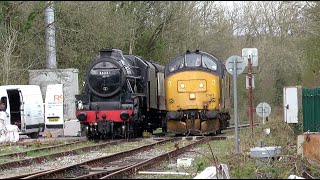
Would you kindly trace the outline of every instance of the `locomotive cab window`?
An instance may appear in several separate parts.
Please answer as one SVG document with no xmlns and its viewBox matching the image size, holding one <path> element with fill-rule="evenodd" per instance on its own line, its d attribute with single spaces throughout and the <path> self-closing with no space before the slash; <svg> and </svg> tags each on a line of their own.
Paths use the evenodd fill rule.
<svg viewBox="0 0 320 180">
<path fill-rule="evenodd" d="M 187 56 L 186 54 L 185 63 L 186 67 L 199 67 L 201 64 L 201 55 L 197 54 L 188 54 Z"/>
<path fill-rule="evenodd" d="M 222 75 L 223 77 L 223 74 L 221 74 L 221 62 L 213 56 L 210 56 L 209 54 L 202 52 L 188 52 L 184 54 L 179 56 L 173 60 L 166 66 L 165 75 L 166 76 L 177 71 L 184 70 L 194 69 L 199 70 L 205 70 L 210 71 L 220 76 Z"/>
<path fill-rule="evenodd" d="M 203 66 L 204 67 L 209 69 L 212 70 L 216 71 L 217 70 L 217 66 L 216 62 L 215 62 L 210 58 L 206 56 L 202 56 Z"/>
<path fill-rule="evenodd" d="M 169 71 L 172 72 L 176 70 L 184 67 L 184 58 L 181 56 L 179 57 L 172 62 L 169 66 Z"/>
</svg>

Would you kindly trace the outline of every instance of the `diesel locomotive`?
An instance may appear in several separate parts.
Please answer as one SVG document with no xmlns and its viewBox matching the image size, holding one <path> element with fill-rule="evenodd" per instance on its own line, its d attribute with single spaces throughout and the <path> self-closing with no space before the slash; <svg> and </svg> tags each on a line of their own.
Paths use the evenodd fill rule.
<svg viewBox="0 0 320 180">
<path fill-rule="evenodd" d="M 222 130 L 229 126 L 230 114 L 231 93 L 230 90 L 231 87 L 230 76 L 226 71 L 225 65 L 215 57 L 208 53 L 197 50 L 193 52 L 188 51 L 176 57 L 165 66 L 165 89 L 166 107 L 167 113 L 166 115 L 167 131 L 179 135 L 185 134 L 196 135 L 212 135 L 221 133 Z"/>
<path fill-rule="evenodd" d="M 88 65 L 82 94 L 76 95 L 76 118 L 80 121 L 83 133 L 90 139 L 127 138 L 141 137 L 144 131 L 150 132 L 164 125 L 166 113 L 165 104 L 164 79 L 164 66 L 152 61 L 147 61 L 142 57 L 135 55 L 127 55 L 118 49 L 101 49 L 99 55 L 95 58 L 93 62 Z"/>
</svg>

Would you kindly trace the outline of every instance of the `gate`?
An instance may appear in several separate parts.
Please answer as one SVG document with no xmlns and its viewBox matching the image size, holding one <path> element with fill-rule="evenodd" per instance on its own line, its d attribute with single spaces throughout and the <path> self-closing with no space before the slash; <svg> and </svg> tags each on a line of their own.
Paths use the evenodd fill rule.
<svg viewBox="0 0 320 180">
<path fill-rule="evenodd" d="M 302 93 L 303 122 L 303 130 L 304 132 L 308 131 L 313 132 L 320 132 L 320 88 L 310 89 L 303 88 Z"/>
</svg>

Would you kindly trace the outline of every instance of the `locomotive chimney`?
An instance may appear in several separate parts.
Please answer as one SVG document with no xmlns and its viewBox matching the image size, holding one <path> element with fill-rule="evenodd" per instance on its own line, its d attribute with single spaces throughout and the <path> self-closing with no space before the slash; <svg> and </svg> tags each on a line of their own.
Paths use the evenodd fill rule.
<svg viewBox="0 0 320 180">
<path fill-rule="evenodd" d="M 101 49 L 100 52 L 100 56 L 103 57 L 108 57 L 109 55 L 109 58 L 112 54 L 113 50 L 111 49 Z"/>
<path fill-rule="evenodd" d="M 118 49 L 101 49 L 100 52 L 100 57 L 113 57 L 117 59 L 120 58 L 120 59 L 124 59 L 122 51 Z"/>
</svg>

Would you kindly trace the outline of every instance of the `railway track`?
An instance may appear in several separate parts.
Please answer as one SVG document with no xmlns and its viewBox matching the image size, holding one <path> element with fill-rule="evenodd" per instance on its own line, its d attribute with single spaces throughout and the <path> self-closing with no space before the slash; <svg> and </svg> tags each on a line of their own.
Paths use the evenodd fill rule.
<svg viewBox="0 0 320 180">
<path fill-rule="evenodd" d="M 240 128 L 249 127 L 250 127 L 250 124 L 244 124 L 242 125 L 237 126 Z M 226 130 L 233 129 L 236 127 L 234 126 L 229 126 L 231 127 L 227 127 Z M 261 124 L 260 123 L 257 123 L 253 124 L 253 126 L 257 126 Z"/>
<path fill-rule="evenodd" d="M 49 171 L 36 174 L 22 178 L 23 179 L 43 179 L 64 178 L 73 178 L 86 175 L 82 173 L 88 173 L 88 172 L 93 169 L 91 167 L 98 167 L 96 166 L 103 167 L 99 169 L 105 172 L 104 165 L 105 165 L 111 162 L 118 161 L 116 160 L 122 159 L 131 155 L 148 150 L 156 145 L 163 143 L 168 142 L 173 140 L 173 138 L 163 139 L 163 138 L 158 141 L 154 143 L 147 145 L 142 146 L 125 151 L 122 151 L 118 153 L 97 158 L 80 163 L 75 164 L 57 169 L 56 169 Z M 96 168 L 92 170 L 95 171 L 100 171 Z"/>
<path fill-rule="evenodd" d="M 0 155 L 0 158 L 17 157 L 21 158 L 22 157 L 26 157 L 28 153 L 33 153 L 43 151 L 48 151 L 54 149 L 65 147 L 78 144 L 85 142 L 83 141 L 75 141 L 73 142 L 61 144 L 48 146 L 50 145 L 49 143 L 47 147 L 38 148 L 29 150 L 21 151 L 23 152 L 18 152 L 3 154 Z"/>
<path fill-rule="evenodd" d="M 140 171 L 146 168 L 154 167 L 155 166 L 162 162 L 162 161 L 169 160 L 169 158 L 179 156 L 177 155 L 181 154 L 197 145 L 208 142 L 210 140 L 217 140 L 226 139 L 226 137 L 222 136 L 205 137 L 201 136 L 198 141 L 195 141 L 192 143 L 171 151 L 162 154 L 153 158 L 148 159 L 139 163 L 133 165 L 129 167 L 122 169 L 99 178 L 100 179 L 122 179 L 126 178 L 131 177 L 136 174 L 137 171 Z"/>
<path fill-rule="evenodd" d="M 145 161 L 139 160 L 139 162 L 132 162 L 125 166 L 116 165 L 116 167 L 111 166 L 106 164 L 103 166 L 100 165 L 88 165 L 90 161 L 88 163 L 87 161 L 81 164 L 73 165 L 70 171 L 71 173 L 66 173 L 62 176 L 61 174 L 56 177 L 56 175 L 49 175 L 49 178 L 70 178 L 76 179 L 79 178 L 83 179 L 88 179 L 107 176 L 106 178 L 113 178 L 106 175 L 118 173 L 122 170 L 130 168 L 133 164 L 137 164 L 137 166 L 141 166 L 144 164 L 138 164 Z M 42 163 L 44 160 L 49 159 L 61 157 L 69 155 L 74 155 L 79 154 L 79 151 L 87 152 L 92 150 L 99 149 L 115 144 L 119 143 L 122 141 L 129 141 L 127 140 L 117 140 L 119 141 L 104 143 L 96 145 L 79 148 L 74 149 L 69 151 L 60 152 L 38 157 L 14 161 L 0 164 L 0 168 L 1 170 L 20 167 L 27 166 L 33 163 Z M 25 178 L 36 178 L 40 174 L 46 174 L 53 173 L 57 171 L 57 169 L 49 169 L 36 172 L 32 172 L 27 174 L 9 177 L 4 177 L 4 179 Z M 67 147 L 69 145 L 76 144 L 80 142 L 72 142 L 67 144 L 60 144 L 56 146 L 51 146 L 44 148 L 40 148 L 29 151 L 29 152 L 45 151 L 46 148 L 50 149 Z M 24 151 L 26 152 L 13 153 L 2 155 L 2 157 L 17 157 L 26 156 L 28 151 Z M 89 174 L 75 175 L 77 176 L 70 175 L 73 172 L 86 172 Z M 221 139 L 221 137 L 217 136 L 210 137 L 206 136 L 205 138 L 212 139 Z M 165 154 L 174 154 L 174 151 L 162 154 L 159 158 L 165 159 L 163 155 Z M 192 136 L 188 137 L 176 137 L 172 139 L 183 138 L 189 139 L 195 137 Z M 142 147 L 139 151 L 133 150 L 132 152 L 136 152 L 136 153 L 145 151 Z M 121 159 L 121 155 L 114 155 L 114 159 Z M 121 153 L 124 154 L 130 154 L 131 150 Z M 246 127 L 250 125 L 244 125 L 241 127 Z M 157 157 L 153 157 L 155 162 Z M 108 161 L 110 161 L 111 157 L 110 156 Z M 108 166 L 110 168 L 104 168 Z M 41 180 L 44 177 L 40 177 Z M 163 137 L 162 139 L 168 137 Z M 169 139 L 165 141 L 170 141 Z M 154 146 L 153 144 L 149 146 Z M 121 154 L 120 152 L 116 154 Z M 154 144 L 158 144 L 158 142 Z M 98 166 L 98 168 L 94 167 Z M 66 172 L 70 170 L 64 171 Z"/>
<path fill-rule="evenodd" d="M 209 140 L 216 139 L 226 139 L 222 136 L 215 136 L 213 137 L 177 137 L 160 140 L 154 143 L 125 151 L 102 157 L 80 163 L 56 169 L 43 172 L 36 173 L 29 175 L 10 177 L 11 178 L 34 179 L 50 179 L 57 178 L 86 179 L 107 178 L 105 179 L 114 178 L 118 178 L 127 177 L 127 175 L 135 172 L 135 170 L 140 170 L 146 167 L 151 168 L 149 167 L 159 163 L 164 160 L 166 160 L 172 156 L 176 156 L 182 153 L 200 143 L 203 143 Z M 182 139 L 189 140 L 187 145 L 183 146 L 179 148 L 175 148 L 173 143 Z M 164 147 L 169 144 L 172 150 L 164 151 Z M 161 146 L 157 148 L 156 146 Z"/>
<path fill-rule="evenodd" d="M 19 141 L 14 143 L 10 143 L 0 144 L 0 149 L 12 146 L 21 146 L 27 148 L 28 148 L 35 145 L 37 143 L 38 143 L 42 146 L 49 146 L 59 144 L 61 144 L 65 142 L 71 143 L 72 142 L 81 141 L 85 141 L 85 139 L 81 139 L 67 140 L 68 141 L 64 140 L 65 141 L 55 139 L 41 140 L 37 139 L 39 140 L 28 141 L 28 142 Z"/>
<path fill-rule="evenodd" d="M 4 170 L 7 169 L 20 167 L 27 166 L 34 163 L 41 163 L 47 159 L 53 159 L 69 155 L 74 155 L 79 153 L 79 151 L 87 152 L 93 150 L 106 147 L 112 145 L 122 142 L 127 141 L 123 139 L 122 140 L 118 140 L 107 142 L 101 143 L 83 147 L 77 148 L 75 148 L 71 150 L 61 150 L 61 152 L 51 153 L 53 154 L 44 155 L 36 157 L 31 158 L 23 159 L 16 160 L 0 164 L 0 170 Z M 53 148 L 55 147 L 50 147 Z"/>
</svg>

